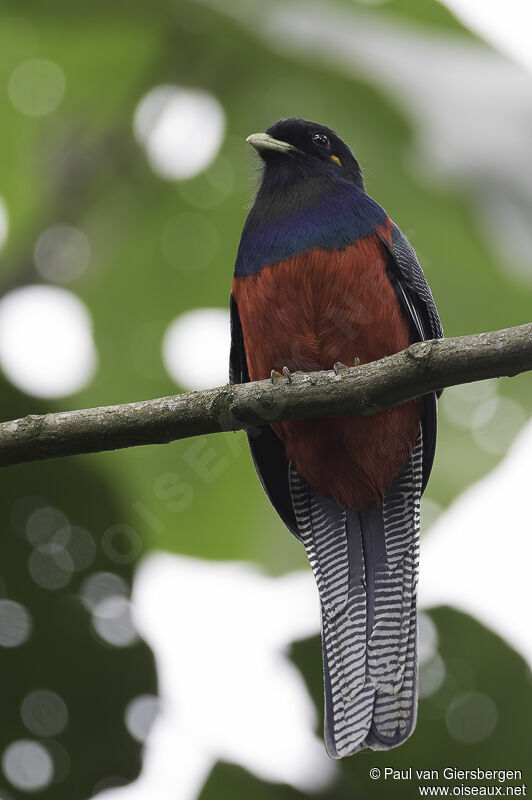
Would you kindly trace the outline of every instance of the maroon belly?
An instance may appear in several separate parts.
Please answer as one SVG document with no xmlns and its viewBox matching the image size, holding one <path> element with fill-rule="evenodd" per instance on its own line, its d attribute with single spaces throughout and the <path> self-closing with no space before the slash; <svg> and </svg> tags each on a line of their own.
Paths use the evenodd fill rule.
<svg viewBox="0 0 532 800">
<path fill-rule="evenodd" d="M 292 371 L 330 369 L 337 360 L 352 367 L 356 357 L 366 363 L 401 350 L 412 343 L 408 324 L 386 273 L 385 250 L 377 236 L 359 240 L 342 251 L 314 250 L 264 268 L 257 274 L 233 280 L 233 294 L 238 305 L 250 378 L 256 380 L 269 377 L 272 369 L 280 371 L 284 365 Z M 384 493 L 403 466 L 413 449 L 419 429 L 422 401 L 418 399 L 370 417 L 312 419 L 271 425 L 283 442 L 287 457 L 316 490 L 335 499 L 341 506 L 366 510 L 381 503 Z"/>
</svg>

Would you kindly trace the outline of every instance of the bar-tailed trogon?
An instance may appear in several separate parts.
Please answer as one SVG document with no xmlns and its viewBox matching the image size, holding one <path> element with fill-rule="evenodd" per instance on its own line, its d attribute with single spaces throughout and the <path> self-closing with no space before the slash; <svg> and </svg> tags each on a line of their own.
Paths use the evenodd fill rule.
<svg viewBox="0 0 532 800">
<path fill-rule="evenodd" d="M 276 423 L 248 433 L 249 446 L 262 486 L 285 524 L 306 549 L 317 583 L 321 602 L 325 711 L 325 739 L 329 755 L 338 758 L 365 749 L 388 749 L 402 743 L 414 729 L 417 703 L 416 605 L 419 529 L 419 503 L 433 463 L 436 431 L 436 394 L 431 394 L 368 417 L 328 418 Z M 296 117 L 277 121 L 267 132 L 247 137 L 263 161 L 262 181 L 242 233 L 232 287 L 230 380 L 234 383 L 260 379 L 289 380 L 291 372 L 331 369 L 372 361 L 406 348 L 411 342 L 442 337 L 442 328 L 429 286 L 410 243 L 381 207 L 365 191 L 361 168 L 347 145 L 329 128 Z"/>
</svg>

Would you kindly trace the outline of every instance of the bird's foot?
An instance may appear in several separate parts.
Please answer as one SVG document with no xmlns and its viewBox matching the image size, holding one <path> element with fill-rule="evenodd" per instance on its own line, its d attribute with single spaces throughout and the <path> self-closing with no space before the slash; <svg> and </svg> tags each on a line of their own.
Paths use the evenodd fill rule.
<svg viewBox="0 0 532 800">
<path fill-rule="evenodd" d="M 283 377 L 283 374 L 286 378 L 288 383 L 292 383 L 292 373 L 286 365 L 282 369 L 282 374 L 276 370 L 272 368 L 271 375 L 271 381 L 273 385 L 277 379 Z"/>
<path fill-rule="evenodd" d="M 346 365 L 341 362 L 338 361 L 333 364 L 333 369 L 336 375 L 338 375 L 341 371 L 350 368 Z M 361 362 L 359 357 L 355 357 L 354 360 L 354 366 L 359 366 Z"/>
</svg>

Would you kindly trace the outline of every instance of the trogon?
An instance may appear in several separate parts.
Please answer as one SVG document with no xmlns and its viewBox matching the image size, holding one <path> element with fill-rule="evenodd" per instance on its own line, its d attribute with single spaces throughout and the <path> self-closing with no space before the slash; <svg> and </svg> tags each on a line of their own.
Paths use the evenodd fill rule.
<svg viewBox="0 0 532 800">
<path fill-rule="evenodd" d="M 262 486 L 286 526 L 305 547 L 317 583 L 321 607 L 325 710 L 325 744 L 330 755 L 336 759 L 366 749 L 385 750 L 403 743 L 415 726 L 417 702 L 417 618 L 416 597 L 421 497 L 434 461 L 437 395 L 433 393 L 369 417 L 338 417 L 274 423 L 248 432 L 249 447 Z M 348 146 L 328 127 L 295 117 L 278 121 L 264 133 L 250 135 L 247 140 L 260 155 L 263 167 L 260 187 L 243 229 L 232 284 L 230 382 L 239 383 L 268 378 L 290 381 L 293 371 L 332 370 L 367 363 L 402 350 L 414 342 L 443 336 L 433 296 L 410 243 L 381 207 L 366 193 L 361 168 Z"/>
</svg>

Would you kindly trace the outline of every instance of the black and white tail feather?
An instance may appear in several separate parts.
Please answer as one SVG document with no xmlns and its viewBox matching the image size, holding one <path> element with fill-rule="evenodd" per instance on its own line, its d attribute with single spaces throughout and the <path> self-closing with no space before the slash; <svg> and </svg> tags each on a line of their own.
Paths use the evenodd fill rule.
<svg viewBox="0 0 532 800">
<path fill-rule="evenodd" d="M 325 695 L 325 739 L 328 753 L 335 758 L 351 755 L 363 749 L 384 750 L 401 744 L 411 733 L 415 725 L 417 703 L 416 602 L 420 519 L 419 510 L 422 481 L 422 441 L 420 433 L 416 446 L 407 463 L 386 494 L 382 506 L 366 513 L 350 509 L 342 510 L 332 499 L 319 494 L 309 486 L 291 464 L 289 470 L 290 489 L 300 538 L 306 550 L 317 583 L 321 603 L 323 659 Z"/>
</svg>

